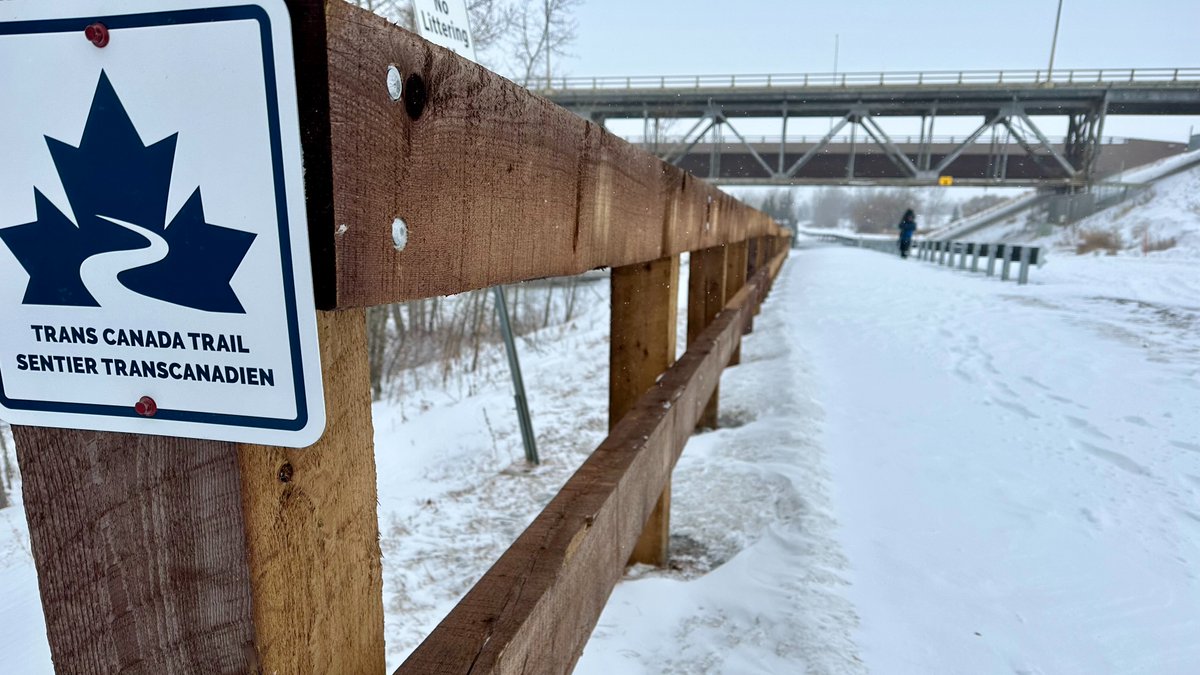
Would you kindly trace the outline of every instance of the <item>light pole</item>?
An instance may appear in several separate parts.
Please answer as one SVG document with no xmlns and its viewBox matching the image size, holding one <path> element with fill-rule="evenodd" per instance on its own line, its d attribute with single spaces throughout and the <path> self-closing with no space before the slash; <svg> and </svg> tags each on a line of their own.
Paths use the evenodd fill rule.
<svg viewBox="0 0 1200 675">
<path fill-rule="evenodd" d="M 838 60 L 839 44 L 840 34 L 835 34 L 835 44 L 833 66 L 833 72 L 836 81 L 836 77 L 838 70 Z"/>
<path fill-rule="evenodd" d="M 1051 83 L 1057 39 L 1061 16 L 1062 4 L 1063 0 L 1059 0 L 1058 5 L 1054 30 L 1047 75 L 1047 84 Z"/>
</svg>

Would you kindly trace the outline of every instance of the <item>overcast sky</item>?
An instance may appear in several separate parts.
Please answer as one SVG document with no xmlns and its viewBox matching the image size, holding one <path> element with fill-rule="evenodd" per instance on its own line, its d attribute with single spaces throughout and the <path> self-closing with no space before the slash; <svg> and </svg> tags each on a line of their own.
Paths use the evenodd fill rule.
<svg viewBox="0 0 1200 675">
<path fill-rule="evenodd" d="M 985 69 L 1045 69 L 1048 63 L 1058 0 L 1005 0 L 1001 2 L 921 0 L 865 0 L 841 1 L 777 0 L 718 2 L 707 0 L 586 0 L 577 13 L 578 39 L 564 70 L 571 75 L 695 74 L 831 72 L 834 67 L 836 34 L 838 72 Z M 1200 0 L 1064 0 L 1054 68 L 1200 67 Z M 1200 117 L 1113 118 L 1107 120 L 1104 134 L 1150 137 L 1183 142 L 1191 125 L 1200 133 Z"/>
</svg>

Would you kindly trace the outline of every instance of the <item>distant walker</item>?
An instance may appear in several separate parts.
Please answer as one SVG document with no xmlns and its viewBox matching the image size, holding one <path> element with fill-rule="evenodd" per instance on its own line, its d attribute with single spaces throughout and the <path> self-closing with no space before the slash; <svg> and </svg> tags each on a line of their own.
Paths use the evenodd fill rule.
<svg viewBox="0 0 1200 675">
<path fill-rule="evenodd" d="M 899 250 L 902 258 L 907 258 L 912 243 L 912 239 L 917 226 L 915 219 L 915 213 L 911 208 L 905 211 L 900 222 L 897 226 L 900 231 L 899 240 Z"/>
</svg>

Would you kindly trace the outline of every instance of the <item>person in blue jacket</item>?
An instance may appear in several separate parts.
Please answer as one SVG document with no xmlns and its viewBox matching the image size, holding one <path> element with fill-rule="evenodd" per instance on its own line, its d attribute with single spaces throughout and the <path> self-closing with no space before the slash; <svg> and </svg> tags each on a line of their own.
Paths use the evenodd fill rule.
<svg viewBox="0 0 1200 675">
<path fill-rule="evenodd" d="M 902 219 L 898 225 L 900 231 L 899 244 L 900 254 L 902 258 L 907 258 L 909 250 L 911 246 L 913 235 L 917 227 L 915 220 L 915 215 L 913 209 L 907 209 L 903 215 Z"/>
</svg>

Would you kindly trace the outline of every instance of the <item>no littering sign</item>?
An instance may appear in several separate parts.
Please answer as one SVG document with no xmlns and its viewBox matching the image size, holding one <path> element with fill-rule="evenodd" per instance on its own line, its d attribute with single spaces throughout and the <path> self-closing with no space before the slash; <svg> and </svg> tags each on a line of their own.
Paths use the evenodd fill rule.
<svg viewBox="0 0 1200 675">
<path fill-rule="evenodd" d="M 290 22 L 284 1 L 92 0 L 0 2 L 0 148 L 0 362 L 0 416 L 12 423 L 213 439 L 301 447 L 316 441 L 325 424 L 305 215 Z"/>
</svg>

